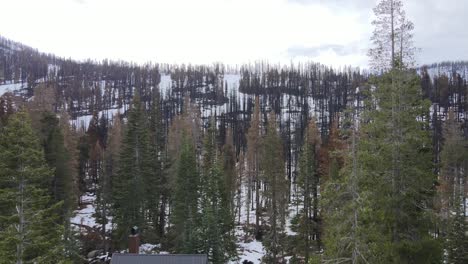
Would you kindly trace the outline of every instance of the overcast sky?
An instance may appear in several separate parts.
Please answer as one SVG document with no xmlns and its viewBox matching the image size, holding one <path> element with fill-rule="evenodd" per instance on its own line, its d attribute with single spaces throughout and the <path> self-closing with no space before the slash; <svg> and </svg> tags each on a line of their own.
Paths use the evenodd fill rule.
<svg viewBox="0 0 468 264">
<path fill-rule="evenodd" d="M 146 0 L 1 0 L 0 35 L 23 43 L 45 52 L 76 59 L 120 59 L 142 63 L 149 61 L 171 63 L 210 63 L 219 61 L 231 64 L 238 64 L 264 60 L 274 63 L 304 60 L 311 60 L 334 66 L 349 65 L 365 67 L 369 64 L 366 54 L 372 29 L 371 22 L 373 18 L 372 9 L 377 0 Z M 408 18 L 415 23 L 415 43 L 421 50 L 418 59 L 419 64 L 448 60 L 468 60 L 468 35 L 466 15 L 468 8 L 468 0 L 405 0 Z"/>
</svg>

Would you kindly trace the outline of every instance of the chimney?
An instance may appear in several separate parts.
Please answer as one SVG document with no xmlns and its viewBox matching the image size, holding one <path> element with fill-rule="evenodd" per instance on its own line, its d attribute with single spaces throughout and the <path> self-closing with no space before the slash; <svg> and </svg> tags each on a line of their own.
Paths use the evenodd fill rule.
<svg viewBox="0 0 468 264">
<path fill-rule="evenodd" d="M 140 240 L 139 238 L 138 227 L 135 226 L 131 228 L 131 233 L 128 240 L 129 242 L 129 253 L 138 254 L 139 252 L 139 248 Z"/>
</svg>

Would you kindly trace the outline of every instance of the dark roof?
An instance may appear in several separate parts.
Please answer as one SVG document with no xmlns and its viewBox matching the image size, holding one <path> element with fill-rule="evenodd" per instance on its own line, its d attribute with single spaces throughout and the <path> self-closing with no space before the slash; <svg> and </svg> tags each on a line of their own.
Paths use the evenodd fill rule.
<svg viewBox="0 0 468 264">
<path fill-rule="evenodd" d="M 138 254 L 128 254 L 114 253 L 112 257 L 111 264 L 208 264 L 208 260 L 207 255 L 185 254 L 168 254 L 160 255 Z"/>
</svg>

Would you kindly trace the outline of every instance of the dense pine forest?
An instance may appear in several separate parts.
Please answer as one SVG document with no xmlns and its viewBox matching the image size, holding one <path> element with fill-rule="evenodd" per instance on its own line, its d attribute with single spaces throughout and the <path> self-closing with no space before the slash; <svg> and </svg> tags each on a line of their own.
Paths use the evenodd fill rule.
<svg viewBox="0 0 468 264">
<path fill-rule="evenodd" d="M 119 61 L 78 61 L 47 54 L 0 36 L 0 263 L 109 263 L 113 252 L 127 252 L 131 227 L 139 227 L 141 253 L 207 254 L 210 263 L 468 263 L 468 61 L 450 61 L 421 66 L 414 65 L 413 26 L 400 0 L 381 0 L 374 10 L 376 16 L 369 54 L 371 69 L 350 67 L 334 68 L 313 62 L 282 65 L 261 61 L 243 65 L 212 64 L 208 65 L 140 64 Z"/>
</svg>

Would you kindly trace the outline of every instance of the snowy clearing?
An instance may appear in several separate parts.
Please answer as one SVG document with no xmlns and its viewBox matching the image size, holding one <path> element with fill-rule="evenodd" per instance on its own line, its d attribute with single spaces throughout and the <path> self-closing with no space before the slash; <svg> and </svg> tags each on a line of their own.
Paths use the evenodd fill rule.
<svg viewBox="0 0 468 264">
<path fill-rule="evenodd" d="M 25 83 L 9 83 L 11 84 L 6 84 L 0 85 L 0 96 L 1 96 L 8 92 L 12 92 L 17 91 L 23 89 L 27 87 L 27 84 Z"/>
<path fill-rule="evenodd" d="M 95 206 L 95 202 L 96 198 L 95 194 L 89 193 L 89 192 L 82 196 L 81 195 L 81 200 L 84 207 L 80 209 L 74 211 L 74 216 L 70 220 L 71 224 L 82 225 L 87 226 L 93 228 L 100 228 L 100 224 L 96 223 L 96 219 L 94 215 L 96 211 Z M 106 230 L 112 230 L 112 217 L 108 217 L 108 222 L 106 225 Z M 75 226 L 77 230 L 80 230 L 79 226 Z"/>
</svg>

